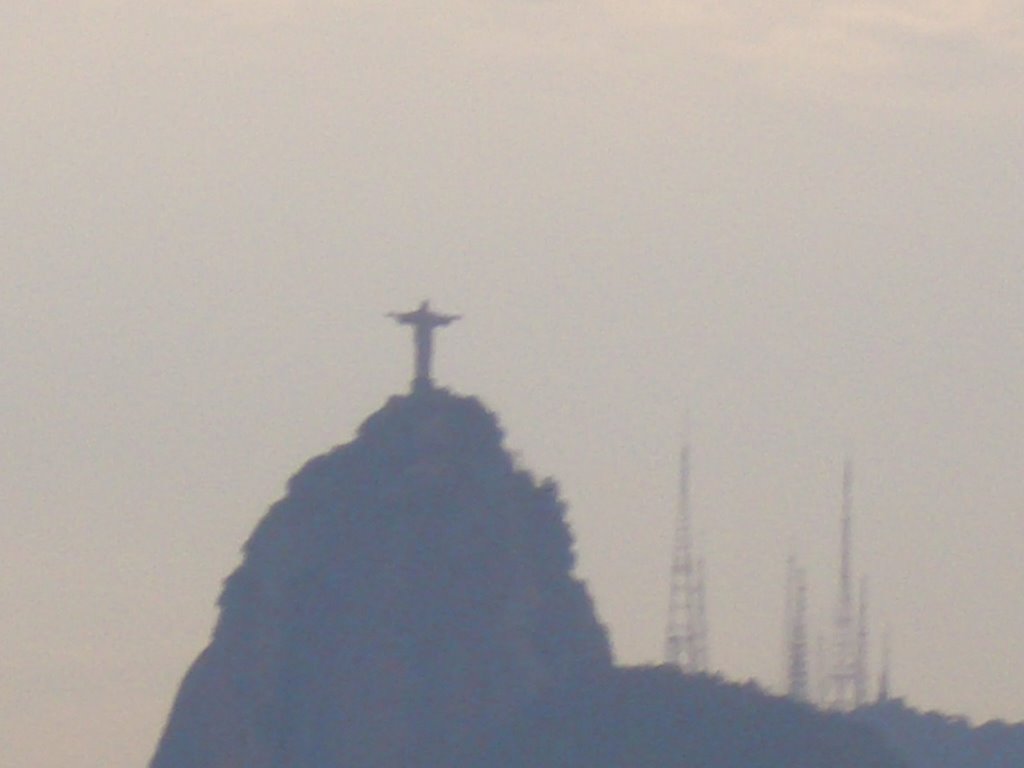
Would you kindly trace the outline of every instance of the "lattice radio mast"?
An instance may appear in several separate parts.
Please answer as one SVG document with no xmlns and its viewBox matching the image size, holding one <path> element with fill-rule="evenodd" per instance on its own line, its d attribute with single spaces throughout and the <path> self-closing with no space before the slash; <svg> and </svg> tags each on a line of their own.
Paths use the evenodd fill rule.
<svg viewBox="0 0 1024 768">
<path fill-rule="evenodd" d="M 785 657 L 786 693 L 790 698 L 801 701 L 810 701 L 810 678 L 808 660 L 806 572 L 798 564 L 795 557 L 790 556 L 787 568 Z"/>
<path fill-rule="evenodd" d="M 696 609 L 696 622 L 692 654 L 694 671 L 703 673 L 708 671 L 710 667 L 709 654 L 708 626 L 706 592 L 706 566 L 705 559 L 702 554 L 697 560 L 696 580 L 694 598 Z"/>
<path fill-rule="evenodd" d="M 677 666 L 685 672 L 692 673 L 706 672 L 708 663 L 706 609 L 703 559 L 695 561 L 693 553 L 692 528 L 689 487 L 689 447 L 684 447 L 681 454 L 680 475 L 680 498 L 675 530 L 670 578 L 669 606 L 665 650 L 665 662 Z"/>
<path fill-rule="evenodd" d="M 856 703 L 857 655 L 857 640 L 853 614 L 853 601 L 851 575 L 852 522 L 852 463 L 848 460 L 844 463 L 842 501 L 840 553 L 839 590 L 834 629 L 834 641 L 832 670 L 830 676 L 830 703 L 833 708 L 846 711 L 853 708 Z"/>
<path fill-rule="evenodd" d="M 886 628 L 883 636 L 882 659 L 882 664 L 879 676 L 877 700 L 880 704 L 889 701 L 890 697 L 890 643 L 888 627 Z"/>
<path fill-rule="evenodd" d="M 869 652 L 868 599 L 867 581 L 865 577 L 861 583 L 857 626 L 855 666 L 854 671 L 854 706 L 859 707 L 865 705 L 868 699 L 868 656 Z"/>
</svg>

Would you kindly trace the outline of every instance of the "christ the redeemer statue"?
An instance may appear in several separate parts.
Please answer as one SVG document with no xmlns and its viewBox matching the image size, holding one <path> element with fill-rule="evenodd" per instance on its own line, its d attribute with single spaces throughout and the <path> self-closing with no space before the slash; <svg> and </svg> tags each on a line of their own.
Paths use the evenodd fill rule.
<svg viewBox="0 0 1024 768">
<path fill-rule="evenodd" d="M 423 301 L 417 310 L 403 313 L 392 312 L 387 316 L 395 319 L 398 323 L 414 326 L 415 360 L 415 374 L 412 384 L 413 393 L 428 390 L 432 387 L 431 372 L 431 365 L 433 342 L 433 333 L 436 328 L 446 326 L 459 319 L 460 315 L 443 315 L 431 311 L 428 301 Z"/>
</svg>

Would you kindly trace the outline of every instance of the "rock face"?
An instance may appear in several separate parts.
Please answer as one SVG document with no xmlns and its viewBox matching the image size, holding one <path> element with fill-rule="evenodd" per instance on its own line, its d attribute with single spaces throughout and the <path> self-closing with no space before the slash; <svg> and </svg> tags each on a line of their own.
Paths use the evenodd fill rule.
<svg viewBox="0 0 1024 768">
<path fill-rule="evenodd" d="M 290 482 L 286 496 L 273 506 L 247 542 L 243 564 L 227 579 L 220 601 L 221 614 L 211 641 L 186 675 L 150 768 L 427 768 L 463 765 L 528 702 L 584 673 L 611 669 L 610 646 L 583 585 L 573 577 L 572 543 L 556 487 L 516 468 L 504 448 L 496 419 L 474 399 L 432 390 L 392 399 L 361 426 L 357 439 L 309 462 Z"/>
</svg>

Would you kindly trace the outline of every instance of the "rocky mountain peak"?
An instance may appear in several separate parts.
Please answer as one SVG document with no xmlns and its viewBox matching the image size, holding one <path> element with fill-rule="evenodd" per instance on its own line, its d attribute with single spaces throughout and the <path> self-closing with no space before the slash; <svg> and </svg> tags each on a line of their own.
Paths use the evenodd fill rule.
<svg viewBox="0 0 1024 768">
<path fill-rule="evenodd" d="M 227 580 L 220 601 L 221 613 L 211 643 L 195 662 L 183 683 L 151 768 L 307 768 L 343 766 L 410 768 L 459 765 L 526 703 L 580 675 L 612 667 L 608 641 L 583 584 L 573 576 L 572 541 L 555 484 L 518 469 L 504 447 L 497 419 L 477 400 L 432 388 L 391 399 L 361 425 L 356 439 L 308 462 L 289 482 L 286 496 L 271 507 L 246 544 L 244 561 Z"/>
</svg>

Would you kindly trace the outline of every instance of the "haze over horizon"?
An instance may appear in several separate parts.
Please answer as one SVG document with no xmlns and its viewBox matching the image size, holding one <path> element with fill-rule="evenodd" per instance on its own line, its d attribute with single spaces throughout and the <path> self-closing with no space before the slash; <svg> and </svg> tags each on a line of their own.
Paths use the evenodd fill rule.
<svg viewBox="0 0 1024 768">
<path fill-rule="evenodd" d="M 435 370 L 439 384 L 480 398 L 498 414 L 525 467 L 557 479 L 568 502 L 581 567 L 623 664 L 661 660 L 680 444 L 691 443 L 694 520 L 708 563 L 712 666 L 731 679 L 781 682 L 785 560 L 794 551 L 809 568 L 813 630 L 828 631 L 835 598 L 842 460 L 854 459 L 854 571 L 870 578 L 873 665 L 883 625 L 891 630 L 893 692 L 918 707 L 984 719 L 1024 720 L 1023 640 L 1024 382 L 1024 170 L 1024 24 L 1012 3 L 698 3 L 413 3 L 224 1 L 164 4 L 111 1 L 0 3 L 0 232 L 2 236 L 0 501 L 7 523 L 2 552 L 0 738 L 13 765 L 138 766 L 150 757 L 180 678 L 211 630 L 216 596 L 249 532 L 305 460 L 351 438 L 360 421 L 409 384 L 409 334 L 381 315 L 425 300 L 466 319 L 440 334 Z"/>
</svg>

